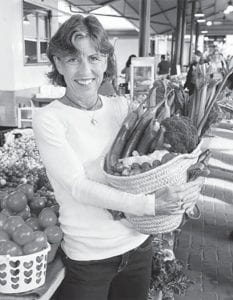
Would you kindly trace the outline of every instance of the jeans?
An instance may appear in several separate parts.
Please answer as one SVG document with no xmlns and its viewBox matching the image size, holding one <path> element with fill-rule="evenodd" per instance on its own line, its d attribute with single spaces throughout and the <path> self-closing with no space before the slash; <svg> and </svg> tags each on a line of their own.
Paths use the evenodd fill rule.
<svg viewBox="0 0 233 300">
<path fill-rule="evenodd" d="M 66 269 L 66 275 L 60 287 L 57 292 L 57 299 L 62 300 L 147 300 L 151 275 L 152 253 L 151 238 L 149 237 L 145 242 L 138 247 L 121 255 L 101 260 L 83 261 L 79 261 L 71 260 L 63 254 L 63 259 Z"/>
</svg>

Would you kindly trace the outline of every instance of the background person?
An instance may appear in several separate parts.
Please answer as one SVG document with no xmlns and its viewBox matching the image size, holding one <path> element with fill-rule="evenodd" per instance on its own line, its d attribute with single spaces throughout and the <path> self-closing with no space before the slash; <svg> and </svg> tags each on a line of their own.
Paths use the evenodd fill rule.
<svg viewBox="0 0 233 300">
<path fill-rule="evenodd" d="M 125 93 L 129 93 L 131 91 L 129 91 L 130 75 L 130 67 L 132 58 L 136 57 L 137 56 L 133 54 L 129 56 L 127 60 L 124 68 L 122 69 L 121 74 L 125 74 Z"/>
<path fill-rule="evenodd" d="M 166 60 L 165 55 L 161 55 L 161 61 L 159 62 L 157 67 L 158 71 L 158 75 L 168 75 L 170 72 L 170 65 L 169 61 Z"/>
<path fill-rule="evenodd" d="M 128 111 L 126 101 L 119 97 L 110 98 L 97 94 L 103 78 L 114 76 L 115 70 L 113 47 L 109 41 L 106 33 L 99 21 L 93 16 L 74 15 L 64 23 L 60 27 L 49 43 L 48 54 L 53 69 L 49 76 L 55 84 L 66 87 L 66 92 L 64 96 L 37 110 L 33 116 L 33 128 L 41 157 L 54 190 L 56 199 L 60 206 L 59 215 L 60 226 L 64 233 L 64 239 L 62 243 L 63 259 L 66 270 L 65 277 L 57 294 L 59 300 L 146 300 L 151 276 L 151 265 L 152 255 L 151 242 L 149 236 L 140 233 L 130 227 L 126 220 L 114 220 L 108 209 L 116 210 L 137 215 L 154 215 L 158 213 L 174 214 L 182 211 L 196 202 L 201 186 L 200 181 L 186 183 L 179 186 L 167 187 L 158 191 L 156 195 L 135 195 L 120 191 L 107 185 L 101 168 L 101 164 L 113 141 Z M 180 199 L 184 199 L 185 204 L 181 206 Z"/>
<path fill-rule="evenodd" d="M 184 86 L 184 88 L 187 88 L 189 92 L 189 95 L 192 95 L 194 91 L 195 86 L 194 82 L 193 71 L 197 64 L 199 63 L 203 63 L 203 56 L 201 51 L 197 50 L 196 50 L 193 55 L 192 57 L 192 61 L 189 68 L 186 79 Z"/>
</svg>

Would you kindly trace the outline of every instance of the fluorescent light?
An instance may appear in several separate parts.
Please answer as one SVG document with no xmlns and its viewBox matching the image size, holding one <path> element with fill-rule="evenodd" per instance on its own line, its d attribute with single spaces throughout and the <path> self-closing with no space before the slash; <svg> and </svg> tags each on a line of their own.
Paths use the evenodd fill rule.
<svg viewBox="0 0 233 300">
<path fill-rule="evenodd" d="M 194 16 L 197 17 L 204 17 L 206 15 L 204 13 L 198 12 L 199 13 L 195 13 Z"/>
<path fill-rule="evenodd" d="M 224 14 L 229 14 L 233 12 L 233 5 L 231 0 L 229 2 L 228 0 L 228 5 L 224 11 Z"/>
<path fill-rule="evenodd" d="M 197 22 L 200 23 L 205 23 L 206 21 L 206 19 L 202 18 L 201 19 L 197 19 Z"/>
<path fill-rule="evenodd" d="M 211 26 L 212 25 L 212 21 L 210 20 L 209 19 L 206 23 L 207 26 Z"/>
<path fill-rule="evenodd" d="M 208 30 L 203 30 L 200 32 L 204 34 L 208 33 Z"/>
</svg>

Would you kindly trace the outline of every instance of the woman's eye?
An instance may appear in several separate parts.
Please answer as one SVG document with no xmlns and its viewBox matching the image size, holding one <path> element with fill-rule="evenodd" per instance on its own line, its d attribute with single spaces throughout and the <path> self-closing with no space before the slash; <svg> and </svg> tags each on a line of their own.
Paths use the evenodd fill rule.
<svg viewBox="0 0 233 300">
<path fill-rule="evenodd" d="M 75 63 L 79 62 L 78 58 L 70 58 L 66 61 L 69 63 Z"/>
<path fill-rule="evenodd" d="M 99 62 L 100 61 L 100 57 L 98 56 L 91 56 L 89 59 L 91 63 Z"/>
</svg>

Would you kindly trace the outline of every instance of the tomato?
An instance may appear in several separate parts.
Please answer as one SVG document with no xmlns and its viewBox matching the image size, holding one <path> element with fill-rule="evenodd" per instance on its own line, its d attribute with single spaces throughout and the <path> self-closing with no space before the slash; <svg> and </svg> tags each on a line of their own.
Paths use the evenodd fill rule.
<svg viewBox="0 0 233 300">
<path fill-rule="evenodd" d="M 32 211 L 39 213 L 46 205 L 47 200 L 46 197 L 35 196 L 37 197 L 33 197 L 33 198 L 29 203 L 29 205 Z"/>
<path fill-rule="evenodd" d="M 56 225 L 58 220 L 56 214 L 53 209 L 52 209 L 48 207 L 46 208 L 44 208 L 40 213 L 38 217 L 39 221 L 39 225 L 40 224 L 42 228 L 45 228 L 49 226 Z"/>
<path fill-rule="evenodd" d="M 34 234 L 35 237 L 34 240 L 35 241 L 38 243 L 42 244 L 42 247 L 46 247 L 48 241 L 47 238 L 47 234 L 46 236 L 45 232 L 41 231 L 35 231 Z"/>
<path fill-rule="evenodd" d="M 25 209 L 25 208 L 27 204 L 27 199 L 26 195 L 22 192 L 18 190 L 16 190 L 16 191 L 9 194 L 7 198 L 7 202 L 6 204 L 8 209 L 12 210 L 12 211 L 17 213 Z"/>
<path fill-rule="evenodd" d="M 22 183 L 24 184 L 20 184 L 17 188 L 19 190 L 23 192 L 26 196 L 28 201 L 31 201 L 33 197 L 34 193 L 34 190 L 33 185 L 26 183 Z"/>
<path fill-rule="evenodd" d="M 6 208 L 6 201 L 8 194 L 8 193 L 4 191 L 5 192 L 0 191 L 0 203 L 1 209 Z"/>
<path fill-rule="evenodd" d="M 63 237 L 63 233 L 59 226 L 55 225 L 47 227 L 44 231 L 47 236 L 49 242 L 52 243 L 60 243 Z"/>
<path fill-rule="evenodd" d="M 0 229 L 0 241 L 5 241 L 10 240 L 10 238 L 7 232 L 3 230 Z"/>
<path fill-rule="evenodd" d="M 3 225 L 6 220 L 7 220 L 7 216 L 1 212 L 0 213 L 0 229 L 3 228 Z"/>
<path fill-rule="evenodd" d="M 0 241 L 0 255 L 6 255 L 8 254 L 12 256 L 19 256 L 23 254 L 22 248 L 14 242 L 12 241 Z"/>
<path fill-rule="evenodd" d="M 36 231 L 40 229 L 39 221 L 37 217 L 31 217 L 27 219 L 26 218 L 25 222 L 27 225 L 33 229 L 33 231 Z"/>
<path fill-rule="evenodd" d="M 59 213 L 59 204 L 54 204 L 54 203 L 50 206 L 49 207 L 54 210 L 55 213 L 58 217 Z"/>
<path fill-rule="evenodd" d="M 16 229 L 18 227 L 22 226 L 24 223 L 24 221 L 21 216 L 9 216 L 5 222 L 4 222 L 3 226 L 3 230 L 7 232 L 10 235 L 12 235 Z"/>
<path fill-rule="evenodd" d="M 35 241 L 32 241 L 30 242 L 25 245 L 24 245 L 23 249 L 23 253 L 26 255 L 38 252 L 42 250 L 43 248 L 42 244 Z"/>
<path fill-rule="evenodd" d="M 18 213 L 17 214 L 17 215 L 22 217 L 24 220 L 28 219 L 31 215 L 30 207 L 27 205 L 26 205 L 25 209 L 21 211 Z"/>
<path fill-rule="evenodd" d="M 5 208 L 1 210 L 1 213 L 8 217 L 11 216 L 15 215 L 14 214 L 10 209 L 6 208 Z"/>
<path fill-rule="evenodd" d="M 12 235 L 12 237 L 13 241 L 17 243 L 17 244 L 22 246 L 30 242 L 34 239 L 34 233 L 31 227 L 30 227 L 26 224 L 24 224 L 16 228 Z"/>
</svg>

